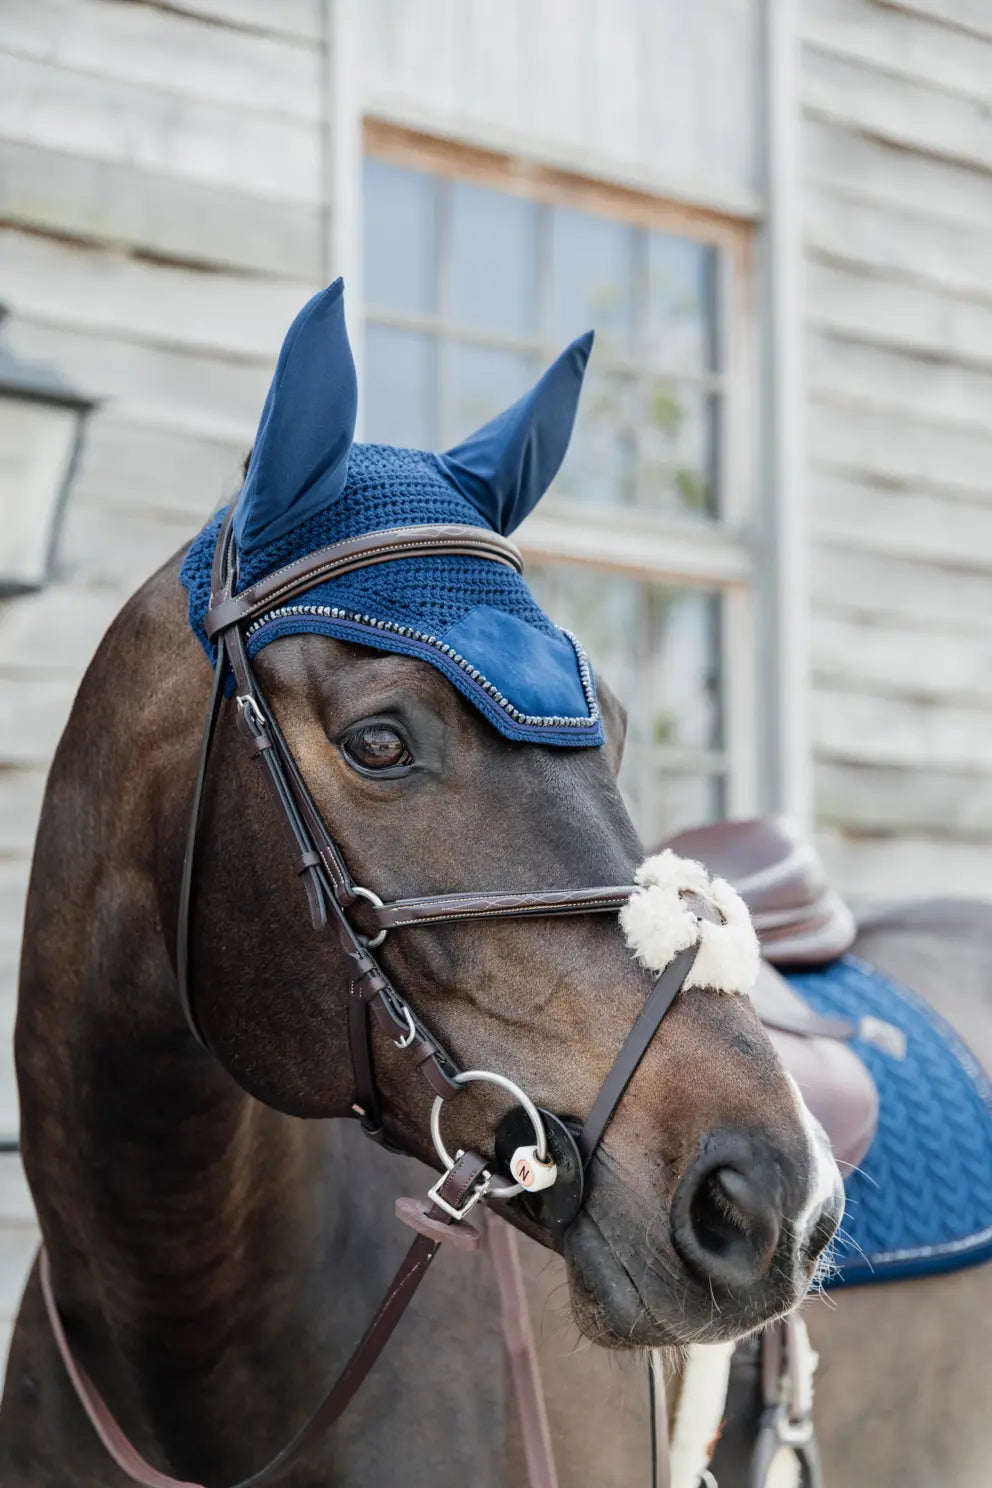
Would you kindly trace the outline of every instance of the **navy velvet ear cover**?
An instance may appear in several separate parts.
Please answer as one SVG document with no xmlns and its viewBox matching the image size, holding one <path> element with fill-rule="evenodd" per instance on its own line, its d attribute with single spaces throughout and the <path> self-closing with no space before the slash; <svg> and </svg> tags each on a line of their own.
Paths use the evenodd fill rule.
<svg viewBox="0 0 992 1488">
<path fill-rule="evenodd" d="M 239 551 L 247 554 L 278 538 L 338 499 L 344 487 L 357 416 L 357 377 L 344 317 L 344 283 L 340 278 L 306 304 L 294 320 L 284 340 L 263 409 L 247 473 L 232 524 Z"/>
<path fill-rule="evenodd" d="M 234 518 L 234 532 L 240 553 L 248 554 L 281 537 L 342 497 L 357 416 L 357 379 L 345 321 L 343 279 L 339 279 L 304 305 L 287 332 L 263 410 L 249 466 Z M 567 347 L 530 391 L 456 447 L 436 457 L 442 473 L 491 527 L 505 535 L 515 530 L 551 484 L 567 451 L 594 334 L 590 330 Z"/>
<path fill-rule="evenodd" d="M 504 535 L 511 533 L 526 517 L 550 485 L 564 458 L 572 433 L 584 374 L 595 335 L 591 330 L 571 343 L 529 392 L 463 442 L 438 458 L 446 474 L 489 524 Z"/>
<path fill-rule="evenodd" d="M 343 285 L 340 279 L 306 303 L 286 333 L 233 519 L 242 586 L 330 543 L 389 527 L 435 522 L 488 525 L 506 535 L 518 526 L 550 485 L 567 450 L 593 337 L 591 331 L 570 344 L 529 392 L 465 441 L 443 454 L 354 442 L 357 406 L 356 373 L 345 324 Z M 512 740 L 565 747 L 596 747 L 604 738 L 592 671 L 579 643 L 548 620 L 518 573 L 480 557 L 432 555 L 395 560 L 320 584 L 259 620 L 247 640 L 251 655 L 283 635 L 310 631 L 425 660 L 437 669 L 500 731 Z M 203 630 L 217 518 L 191 546 L 180 575 L 189 592 L 190 621 L 212 662 L 214 651 Z"/>
</svg>

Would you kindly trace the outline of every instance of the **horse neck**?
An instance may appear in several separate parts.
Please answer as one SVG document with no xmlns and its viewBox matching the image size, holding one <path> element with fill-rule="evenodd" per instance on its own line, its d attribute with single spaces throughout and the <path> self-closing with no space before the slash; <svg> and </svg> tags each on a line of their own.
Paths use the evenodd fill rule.
<svg viewBox="0 0 992 1488">
<path fill-rule="evenodd" d="M 111 630 L 84 682 L 52 770 L 38 836 L 25 927 L 16 1047 L 23 1120 L 24 1161 L 61 1297 L 89 1320 L 88 1333 L 110 1339 L 127 1355 L 172 1361 L 179 1372 L 211 1367 L 264 1282 L 269 1320 L 297 1304 L 294 1289 L 272 1277 L 305 1277 L 321 1223 L 326 1138 L 315 1125 L 294 1121 L 251 1099 L 193 1040 L 179 1010 L 169 942 L 175 932 L 170 906 L 178 881 L 202 703 L 188 687 L 189 656 L 178 646 L 174 665 L 149 649 L 146 677 L 123 624 Z M 161 581 L 171 630 L 185 624 L 170 585 Z M 132 603 L 155 609 L 155 582 Z M 162 761 L 150 780 L 147 760 Z"/>
<path fill-rule="evenodd" d="M 105 1331 L 130 1357 L 146 1353 L 184 1373 L 212 1367 L 265 1287 L 267 1318 L 273 1323 L 295 1303 L 295 1293 L 271 1278 L 304 1275 L 318 1239 L 320 1182 L 317 1131 L 252 1101 L 177 1027 L 154 1013 L 135 1018 L 134 1002 L 154 991 L 146 983 L 109 997 L 107 1009 L 81 1026 L 65 1025 L 48 1062 L 39 1043 L 37 1080 L 23 1078 L 25 1161 L 62 1295 L 90 1313 L 94 1334 Z M 55 1062 L 69 1075 L 53 1103 L 50 1093 Z M 30 1019 L 19 1034 L 22 1070 L 29 1055 Z"/>
</svg>

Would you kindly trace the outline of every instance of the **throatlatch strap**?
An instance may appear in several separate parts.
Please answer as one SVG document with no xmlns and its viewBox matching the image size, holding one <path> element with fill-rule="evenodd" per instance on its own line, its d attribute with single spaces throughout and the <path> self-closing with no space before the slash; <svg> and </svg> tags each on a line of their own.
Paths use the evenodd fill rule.
<svg viewBox="0 0 992 1488">
<path fill-rule="evenodd" d="M 202 1047 L 207 1046 L 193 1010 L 189 968 L 193 884 L 197 838 L 202 815 L 205 784 L 212 743 L 220 711 L 225 670 L 223 639 L 218 641 L 218 653 L 202 735 L 182 868 L 178 911 L 176 964 L 178 997 L 189 1028 Z"/>
</svg>

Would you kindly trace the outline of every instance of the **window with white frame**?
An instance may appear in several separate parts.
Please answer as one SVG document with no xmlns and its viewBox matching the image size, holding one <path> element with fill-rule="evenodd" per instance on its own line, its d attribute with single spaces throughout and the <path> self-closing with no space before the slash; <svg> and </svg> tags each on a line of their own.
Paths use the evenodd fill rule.
<svg viewBox="0 0 992 1488">
<path fill-rule="evenodd" d="M 747 460 L 736 435 L 743 422 L 742 332 L 747 241 L 738 225 L 590 184 L 468 162 L 439 147 L 425 159 L 406 148 L 367 156 L 364 179 L 364 438 L 440 450 L 457 442 L 524 392 L 569 340 L 592 326 L 597 336 L 568 457 L 551 491 L 517 535 L 528 561 L 527 578 L 550 615 L 580 636 L 594 663 L 628 708 L 629 732 L 621 782 L 643 839 L 650 844 L 677 828 L 750 807 L 753 745 L 740 664 L 750 665 L 750 552 L 740 537 L 747 500 Z"/>
</svg>

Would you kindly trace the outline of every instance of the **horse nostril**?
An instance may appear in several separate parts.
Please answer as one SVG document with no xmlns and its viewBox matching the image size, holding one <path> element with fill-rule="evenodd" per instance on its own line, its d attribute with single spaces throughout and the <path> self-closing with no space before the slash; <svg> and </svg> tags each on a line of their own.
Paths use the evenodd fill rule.
<svg viewBox="0 0 992 1488">
<path fill-rule="evenodd" d="M 760 1173 L 752 1176 L 728 1165 L 712 1165 L 685 1176 L 674 1209 L 673 1241 L 688 1266 L 710 1280 L 736 1287 L 757 1281 L 767 1274 L 776 1250 L 780 1233 L 777 1198 L 777 1182 L 763 1183 Z"/>
</svg>

